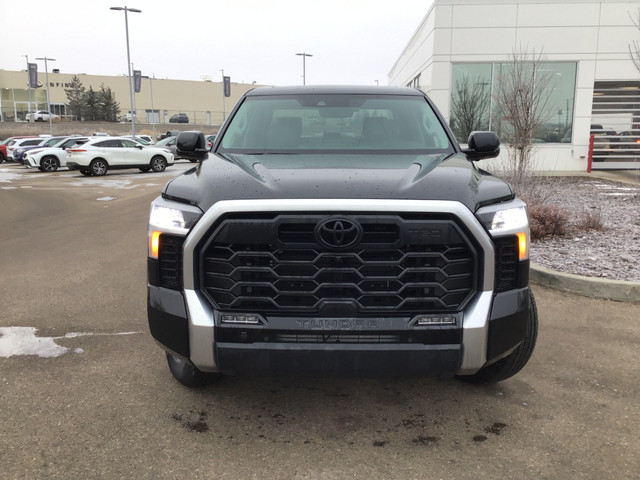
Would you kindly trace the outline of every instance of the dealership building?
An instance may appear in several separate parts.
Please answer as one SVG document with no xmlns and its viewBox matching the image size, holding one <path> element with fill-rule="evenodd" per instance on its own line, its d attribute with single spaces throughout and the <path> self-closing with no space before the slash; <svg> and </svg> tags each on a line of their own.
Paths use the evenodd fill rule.
<svg viewBox="0 0 640 480">
<path fill-rule="evenodd" d="M 202 81 L 190 81 L 143 77 L 140 83 L 140 92 L 134 94 L 134 108 L 138 122 L 162 124 L 170 122 L 171 117 L 179 113 L 185 113 L 189 123 L 200 125 L 219 125 L 230 110 L 244 93 L 256 85 L 231 82 L 230 97 L 224 97 L 223 82 L 212 82 L 209 78 Z M 0 115 L 3 122 L 25 121 L 25 117 L 29 111 L 47 110 L 46 72 L 39 70 L 37 75 L 39 88 L 28 88 L 28 71 L 14 71 L 0 70 Z M 75 75 L 86 90 L 100 91 L 101 87 L 110 88 L 115 99 L 119 104 L 121 117 L 130 111 L 130 99 L 129 80 L 127 76 L 105 76 L 53 71 L 48 72 L 50 102 L 52 112 L 59 115 L 64 119 L 75 120 L 71 118 L 68 106 L 69 102 L 65 89 L 69 89 Z"/>
<path fill-rule="evenodd" d="M 541 54 L 537 74 L 547 79 L 549 85 L 543 125 L 535 133 L 535 168 L 548 170 L 585 171 L 589 166 L 590 139 L 593 143 L 593 169 L 639 168 L 640 149 L 634 150 L 640 142 L 640 74 L 629 55 L 635 41 L 640 43 L 640 30 L 637 25 L 640 12 L 640 2 L 617 0 L 436 0 L 388 74 L 388 84 L 418 87 L 428 94 L 450 124 L 461 142 L 465 142 L 469 128 L 465 129 L 460 106 L 463 98 L 485 99 L 478 105 L 487 112 L 476 116 L 473 130 L 507 131 L 509 119 L 496 111 L 499 80 L 510 70 L 509 61 L 525 52 Z"/>
</svg>

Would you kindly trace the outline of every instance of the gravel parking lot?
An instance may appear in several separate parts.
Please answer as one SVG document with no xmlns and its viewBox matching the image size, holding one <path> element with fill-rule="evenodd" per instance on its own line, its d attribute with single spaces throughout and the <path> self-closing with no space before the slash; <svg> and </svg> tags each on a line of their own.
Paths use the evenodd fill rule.
<svg viewBox="0 0 640 480">
<path fill-rule="evenodd" d="M 86 178 L 74 172 L 43 174 L 12 164 L 0 164 L 0 383 L 0 479 L 78 478 L 229 478 L 321 478 L 407 478 L 638 479 L 640 472 L 640 423 L 638 350 L 640 305 L 593 300 L 534 286 L 540 317 L 539 343 L 530 363 L 515 378 L 493 386 L 472 386 L 450 379 L 382 378 L 271 378 L 227 377 L 200 390 L 188 390 L 171 378 L 161 349 L 151 340 L 146 323 L 146 219 L 150 202 L 170 177 L 193 166 L 185 161 L 160 174 L 114 171 L 101 178 Z M 32 345 L 34 336 L 60 356 L 24 355 L 17 342 Z"/>
</svg>

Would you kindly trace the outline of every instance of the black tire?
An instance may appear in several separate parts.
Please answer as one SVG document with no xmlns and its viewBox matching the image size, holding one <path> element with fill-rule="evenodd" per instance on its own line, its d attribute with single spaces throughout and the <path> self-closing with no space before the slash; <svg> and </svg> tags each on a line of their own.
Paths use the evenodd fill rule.
<svg viewBox="0 0 640 480">
<path fill-rule="evenodd" d="M 199 161 L 196 159 L 189 159 L 190 162 L 195 163 Z"/>
<path fill-rule="evenodd" d="M 0 164 L 4 162 L 5 160 L 5 158 L 3 154 L 1 152 L 0 155 Z"/>
<path fill-rule="evenodd" d="M 167 167 L 167 163 L 166 159 L 162 156 L 160 155 L 156 155 L 151 159 L 150 166 L 153 171 L 157 173 L 163 172 L 166 168 Z"/>
<path fill-rule="evenodd" d="M 40 164 L 40 170 L 47 172 L 54 172 L 58 170 L 60 163 L 58 159 L 54 156 L 47 156 L 42 158 Z"/>
<path fill-rule="evenodd" d="M 41 116 L 40 118 L 36 118 L 35 121 L 36 122 L 43 122 L 44 120 Z"/>
<path fill-rule="evenodd" d="M 530 358 L 534 350 L 536 344 L 538 329 L 538 319 L 537 308 L 533 292 L 529 292 L 529 321 L 527 325 L 524 339 L 520 345 L 508 356 L 488 366 L 483 368 L 473 375 L 460 375 L 457 378 L 466 382 L 478 384 L 483 383 L 495 383 L 510 378 L 519 372 L 526 364 Z"/>
<path fill-rule="evenodd" d="M 91 175 L 96 176 L 102 176 L 106 174 L 108 170 L 108 166 L 107 162 L 103 159 L 99 158 L 92 160 L 89 166 L 89 171 Z"/>
<path fill-rule="evenodd" d="M 195 388 L 203 386 L 207 379 L 208 375 L 200 370 L 192 364 L 175 356 L 167 351 L 166 353 L 167 361 L 171 372 L 175 379 L 185 386 L 191 388 Z"/>
<path fill-rule="evenodd" d="M 80 173 L 85 176 L 91 176 L 91 172 L 87 169 L 80 169 Z"/>
<path fill-rule="evenodd" d="M 150 166 L 144 166 L 146 167 L 141 167 L 138 169 L 142 172 L 149 172 L 151 168 Z"/>
</svg>

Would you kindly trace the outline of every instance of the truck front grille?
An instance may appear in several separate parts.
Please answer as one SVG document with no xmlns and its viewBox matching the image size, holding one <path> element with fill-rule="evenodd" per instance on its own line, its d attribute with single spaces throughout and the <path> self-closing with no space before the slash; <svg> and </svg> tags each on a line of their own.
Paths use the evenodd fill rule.
<svg viewBox="0 0 640 480">
<path fill-rule="evenodd" d="M 418 313 L 460 311 L 477 290 L 481 267 L 477 249 L 464 228 L 450 215 L 409 214 L 405 215 L 347 215 L 347 220 L 361 226 L 361 239 L 350 248 L 328 247 L 318 239 L 318 225 L 332 216 L 314 213 L 306 215 L 273 215 L 251 217 L 247 214 L 227 215 L 216 223 L 199 251 L 200 288 L 218 308 L 227 311 L 259 312 L 265 314 L 299 314 L 337 317 L 379 314 L 405 316 Z"/>
</svg>

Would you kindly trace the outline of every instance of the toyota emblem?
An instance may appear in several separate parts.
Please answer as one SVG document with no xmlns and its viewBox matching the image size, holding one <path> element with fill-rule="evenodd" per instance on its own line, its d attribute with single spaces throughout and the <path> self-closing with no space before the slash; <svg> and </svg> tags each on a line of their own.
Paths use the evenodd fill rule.
<svg viewBox="0 0 640 480">
<path fill-rule="evenodd" d="M 318 223 L 315 230 L 315 235 L 318 243 L 332 248 L 343 249 L 357 244 L 362 239 L 362 228 L 357 222 L 345 217 L 332 217 Z"/>
</svg>

